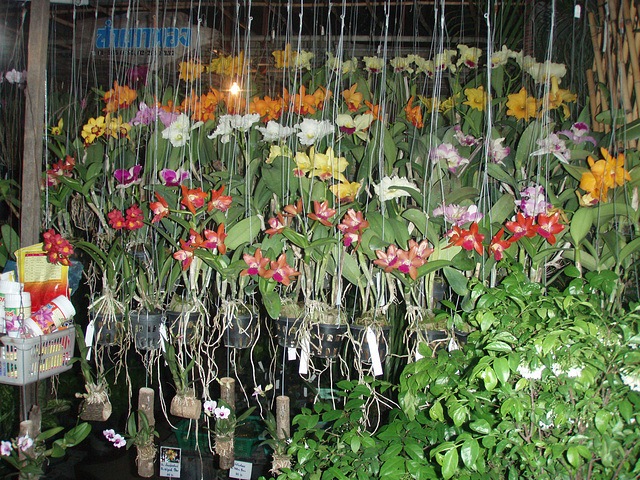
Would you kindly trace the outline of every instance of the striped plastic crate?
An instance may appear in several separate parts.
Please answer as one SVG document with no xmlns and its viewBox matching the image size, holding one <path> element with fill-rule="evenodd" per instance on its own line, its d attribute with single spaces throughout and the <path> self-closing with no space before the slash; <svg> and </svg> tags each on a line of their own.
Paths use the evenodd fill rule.
<svg viewBox="0 0 640 480">
<path fill-rule="evenodd" d="M 70 369 L 69 361 L 73 355 L 75 344 L 75 327 L 70 327 L 53 333 L 27 339 L 2 336 L 0 340 L 4 346 L 0 347 L 0 384 L 24 385 L 62 373 Z"/>
</svg>

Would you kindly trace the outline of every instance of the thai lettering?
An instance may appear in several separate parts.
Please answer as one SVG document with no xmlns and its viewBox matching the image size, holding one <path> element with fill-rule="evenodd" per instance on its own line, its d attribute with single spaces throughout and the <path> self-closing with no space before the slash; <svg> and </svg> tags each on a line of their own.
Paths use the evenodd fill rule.
<svg viewBox="0 0 640 480">
<path fill-rule="evenodd" d="M 170 27 L 166 28 L 112 28 L 110 20 L 105 20 L 104 27 L 96 29 L 96 38 L 95 45 L 97 49 L 108 49 L 113 48 L 118 49 L 131 48 L 138 49 L 159 47 L 157 48 L 175 48 L 180 44 L 188 48 L 191 43 L 191 27 L 177 28 Z"/>
</svg>

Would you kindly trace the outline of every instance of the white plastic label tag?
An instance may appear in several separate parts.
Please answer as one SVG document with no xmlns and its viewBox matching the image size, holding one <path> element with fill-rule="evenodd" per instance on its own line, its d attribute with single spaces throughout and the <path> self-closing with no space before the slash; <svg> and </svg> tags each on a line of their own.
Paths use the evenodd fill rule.
<svg viewBox="0 0 640 480">
<path fill-rule="evenodd" d="M 310 346 L 309 337 L 305 336 L 302 340 L 301 344 L 301 348 L 299 368 L 299 374 L 304 375 L 308 374 L 308 367 L 310 351 Z"/>
<path fill-rule="evenodd" d="M 416 349 L 415 353 L 416 361 L 420 360 L 425 357 L 424 356 L 420 354 L 419 350 L 419 346 L 417 346 Z"/>
<path fill-rule="evenodd" d="M 94 321 L 92 320 L 91 320 L 88 325 L 86 330 L 85 337 L 85 346 L 90 347 L 92 346 L 93 342 L 93 338 L 95 331 Z"/>
<path fill-rule="evenodd" d="M 578 4 L 576 4 L 574 8 L 574 18 L 579 19 L 581 16 L 581 6 Z"/>
<path fill-rule="evenodd" d="M 160 345 L 163 352 L 163 354 L 166 350 L 165 349 L 165 342 L 168 342 L 168 340 L 166 328 L 164 324 L 161 324 L 159 328 L 159 332 L 161 339 Z"/>
<path fill-rule="evenodd" d="M 379 376 L 383 374 L 383 372 L 379 353 L 378 344 L 375 332 L 368 326 L 366 335 L 370 353 L 374 375 L 375 376 Z"/>
<path fill-rule="evenodd" d="M 295 361 L 297 357 L 296 348 L 292 347 L 288 347 L 287 350 L 288 360 L 291 361 Z"/>
</svg>

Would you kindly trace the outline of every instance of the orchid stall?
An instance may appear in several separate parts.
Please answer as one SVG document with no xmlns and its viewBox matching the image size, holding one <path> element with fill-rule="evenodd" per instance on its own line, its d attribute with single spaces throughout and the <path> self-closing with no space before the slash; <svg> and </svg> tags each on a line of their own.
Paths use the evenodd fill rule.
<svg viewBox="0 0 640 480">
<path fill-rule="evenodd" d="M 0 391 L 2 439 L 0 457 L 23 478 L 47 476 L 75 450 L 93 458 L 99 445 L 110 459 L 132 454 L 124 475 L 200 478 L 632 479 L 640 475 L 639 237 L 640 125 L 639 16 L 634 2 L 492 1 L 257 2 L 57 1 L 37 0 L 0 6 L 4 21 L 0 60 L 0 144 L 2 200 L 0 306 L 4 305 Z M 62 478 L 104 478 L 105 466 L 80 463 Z M 35 145 L 37 203 L 27 201 L 30 149 Z M 30 63 L 40 36 L 46 71 L 33 77 Z M 40 407 L 43 429 L 24 422 L 31 403 Z M 31 242 L 24 223 L 36 219 L 40 237 Z"/>
</svg>

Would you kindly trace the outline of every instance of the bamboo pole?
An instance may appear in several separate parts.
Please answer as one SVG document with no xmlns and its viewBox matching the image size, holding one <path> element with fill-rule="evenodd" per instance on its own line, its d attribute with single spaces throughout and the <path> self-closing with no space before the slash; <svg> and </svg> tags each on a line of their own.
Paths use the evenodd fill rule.
<svg viewBox="0 0 640 480">
<path fill-rule="evenodd" d="M 600 34 L 596 26 L 596 20 L 593 12 L 588 12 L 588 19 L 594 54 L 594 61 L 599 82 L 603 84 L 607 84 L 600 47 Z M 609 110 L 607 99 L 601 93 L 600 98 L 600 103 L 603 112 Z M 610 129 L 609 126 L 605 124 L 603 127 L 605 132 L 609 133 Z"/>
<path fill-rule="evenodd" d="M 587 84 L 589 93 L 591 121 L 594 131 L 602 131 L 603 127 L 601 123 L 596 121 L 596 115 L 598 108 L 597 97 L 595 83 L 592 69 L 589 69 L 586 71 L 587 75 Z"/>
<path fill-rule="evenodd" d="M 630 61 L 633 74 L 633 87 L 635 95 L 635 103 L 637 106 L 640 99 L 640 62 L 638 58 L 638 50 L 636 47 L 636 36 L 634 30 L 634 26 L 631 14 L 631 5 L 629 0 L 622 0 L 623 12 L 624 27 L 626 35 L 626 44 L 629 50 Z"/>
</svg>

